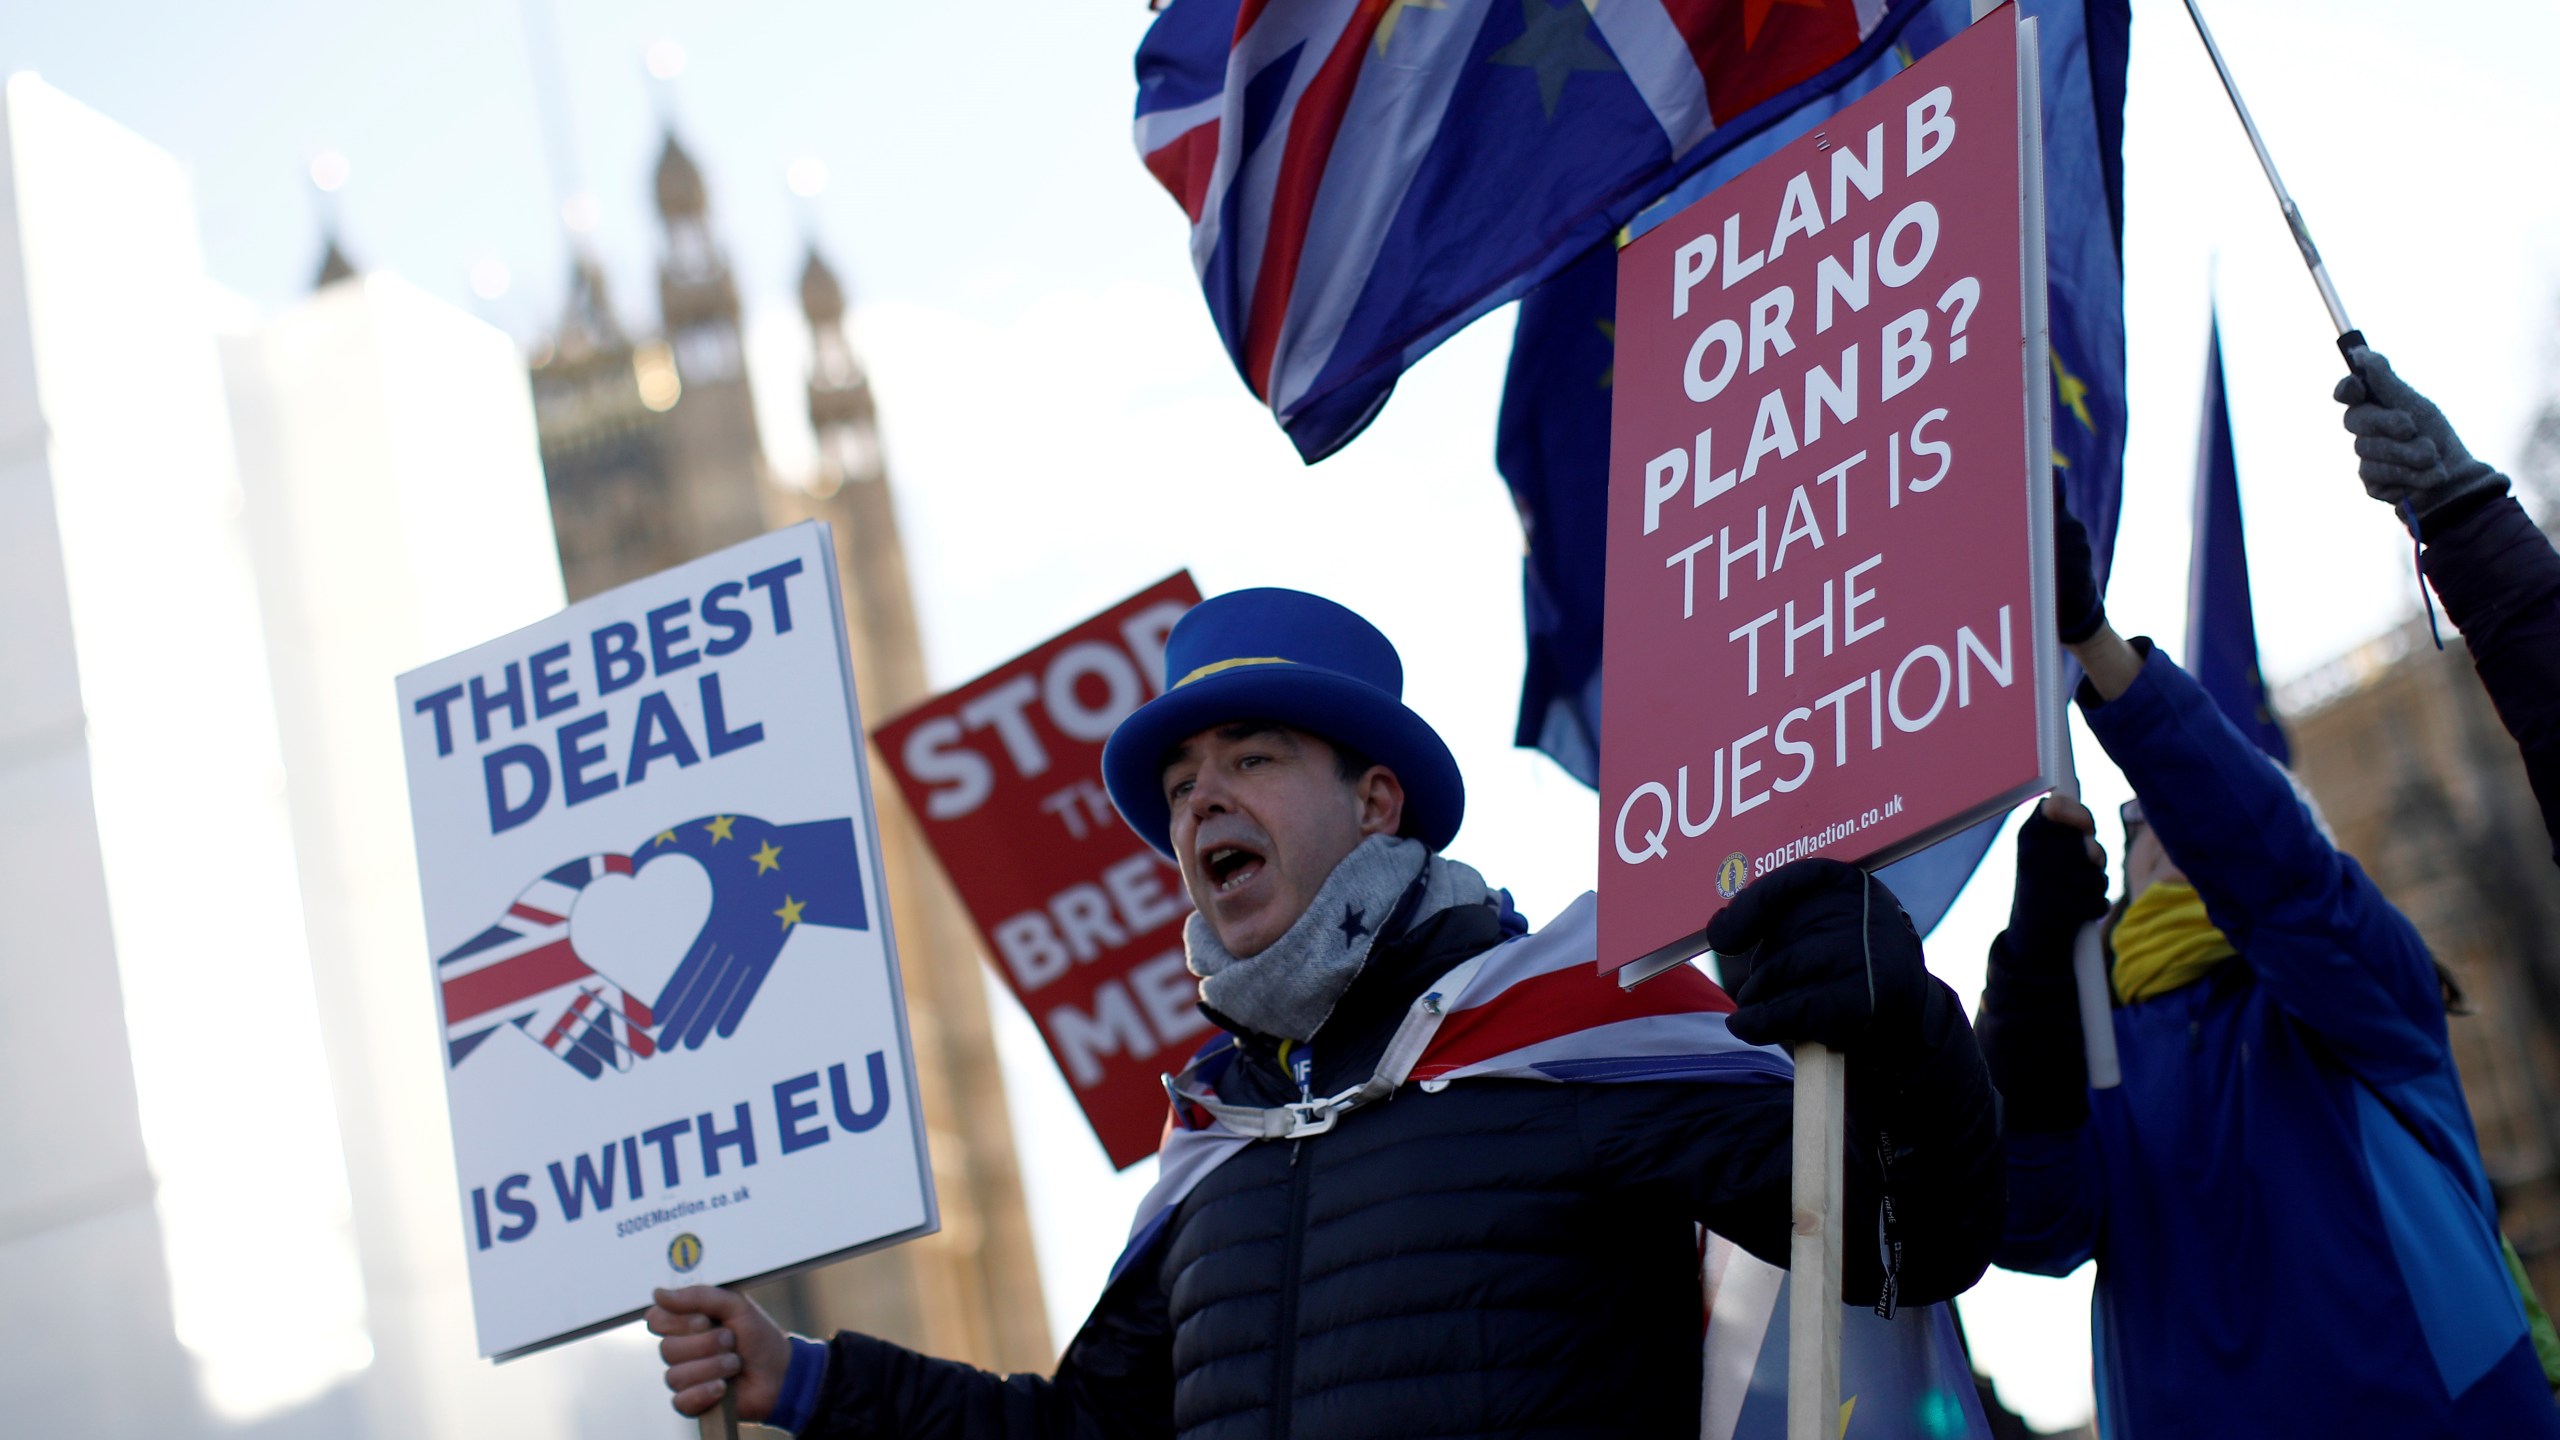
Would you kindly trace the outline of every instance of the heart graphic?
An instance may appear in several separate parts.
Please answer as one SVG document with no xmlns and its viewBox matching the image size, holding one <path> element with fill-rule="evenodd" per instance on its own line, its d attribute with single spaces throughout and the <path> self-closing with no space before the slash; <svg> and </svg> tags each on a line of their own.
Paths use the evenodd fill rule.
<svg viewBox="0 0 2560 1440">
<path fill-rule="evenodd" d="M 584 887 L 570 916 L 570 938 L 579 957 L 592 969 L 644 1003 L 654 1005 L 700 935 L 713 907 L 713 884 L 704 867 L 687 855 L 668 853 L 657 856 L 637 874 L 604 874 Z"/>
</svg>

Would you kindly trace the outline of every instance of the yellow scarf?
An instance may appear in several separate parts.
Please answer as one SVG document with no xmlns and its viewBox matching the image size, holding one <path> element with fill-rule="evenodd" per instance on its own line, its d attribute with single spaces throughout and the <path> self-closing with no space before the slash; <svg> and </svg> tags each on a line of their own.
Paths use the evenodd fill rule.
<svg viewBox="0 0 2560 1440">
<path fill-rule="evenodd" d="M 2113 987 L 2119 1004 L 2137 1004 L 2188 984 L 2238 952 L 2211 923 L 2198 892 L 2184 881 L 2160 881 L 2147 888 L 2129 907 L 2113 931 Z"/>
</svg>

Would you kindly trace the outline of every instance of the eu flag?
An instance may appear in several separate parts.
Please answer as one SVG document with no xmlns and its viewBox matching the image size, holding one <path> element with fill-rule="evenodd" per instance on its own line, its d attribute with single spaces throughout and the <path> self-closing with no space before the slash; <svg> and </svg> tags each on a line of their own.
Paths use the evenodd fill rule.
<svg viewBox="0 0 2560 1440">
<path fill-rule="evenodd" d="M 2217 318 L 2210 328 L 2194 503 L 2186 661 L 2190 672 L 2237 728 L 2280 764 L 2289 764 L 2289 743 L 2273 712 L 2259 665 L 2237 477 Z"/>
<path fill-rule="evenodd" d="M 1614 324 L 1615 243 L 1597 246 L 1522 300 L 1500 421 L 1496 456 L 1527 532 L 1524 603 L 1528 656 L 1515 742 L 1542 750 L 1586 784 L 1596 784 L 1611 328 Z M 2102 588 L 2110 565 L 2120 499 L 2126 426 L 2121 261 L 2121 139 L 2130 11 L 2122 0 L 2029 0 L 2022 9 L 2039 21 L 2045 139 L 2048 272 L 2056 473 L 2068 505 L 2090 534 Z M 1713 161 L 1637 217 L 1628 229 L 1639 234 L 1857 100 L 1972 22 L 1969 0 L 1931 0 L 1889 11 L 1874 47 L 1786 96 L 1792 108 L 1729 142 Z M 1994 819 L 1880 872 L 1925 932 L 1941 916 L 1997 834 Z"/>
<path fill-rule="evenodd" d="M 843 818 L 782 826 L 743 814 L 702 816 L 659 833 L 632 853 L 635 874 L 663 856 L 682 854 L 699 863 L 712 881 L 713 905 L 696 938 L 654 1004 L 660 1048 L 697 1049 L 715 1033 L 725 1039 L 734 1032 L 790 935 L 802 924 L 868 929 L 853 821 Z"/>
</svg>

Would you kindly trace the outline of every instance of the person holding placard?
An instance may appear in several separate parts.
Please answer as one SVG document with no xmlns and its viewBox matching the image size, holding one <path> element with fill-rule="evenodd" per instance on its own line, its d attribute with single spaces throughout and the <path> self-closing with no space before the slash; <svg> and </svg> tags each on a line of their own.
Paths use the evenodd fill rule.
<svg viewBox="0 0 2560 1440">
<path fill-rule="evenodd" d="M 2098 602 L 2085 537 L 2066 513 L 2056 543 L 2061 635 L 2088 672 L 2078 696 L 2091 729 L 2131 782 L 2124 902 L 2110 934 L 2113 1022 L 2123 1084 L 2100 1092 L 2086 1086 L 2070 954 L 2078 925 L 2108 912 L 2105 874 L 2086 809 L 2051 799 L 2021 827 L 2013 922 L 1994 944 L 1979 1024 L 2009 1126 L 2009 1212 L 1997 1264 L 2056 1277 L 2095 1259 L 2096 1374 L 2101 1431 L 2119 1440 L 2192 1435 L 2560 1436 L 2560 1423 L 2453 1062 L 2440 974 L 2416 931 L 2333 841 L 2289 776 L 2237 730 L 2203 689 L 2146 640 L 2119 637 Z"/>
<path fill-rule="evenodd" d="M 663 1290 L 650 1314 L 679 1412 L 698 1415 L 734 1388 L 740 1415 L 814 1435 L 1698 1435 L 1705 1360 L 1700 1254 L 1723 1242 L 1782 1265 L 1789 1246 L 1792 1100 L 1781 1043 L 1815 1039 L 1845 1050 L 1850 1067 L 1849 1230 L 1848 1300 L 1934 1302 L 1968 1287 L 1984 1269 L 2000 1216 L 2001 1159 L 1987 1071 L 1955 996 L 1922 968 L 1920 941 L 1888 890 L 1845 864 L 1799 861 L 1744 890 L 1716 922 L 1719 946 L 1757 955 L 1738 1010 L 1700 971 L 1684 966 L 1630 993 L 1600 973 L 1589 897 L 1535 934 L 1481 875 L 1442 854 L 1464 816 L 1464 785 L 1445 743 L 1401 700 L 1402 664 L 1384 635 L 1341 605 L 1290 590 L 1246 590 L 1196 606 L 1167 639 L 1168 689 L 1122 722 L 1104 755 L 1109 792 L 1134 831 L 1177 862 L 1196 906 L 1185 940 L 1205 1011 L 1225 1032 L 1168 1083 L 1176 1102 L 1159 1180 L 1107 1291 L 1051 1376 L 997 1376 L 864 1336 L 786 1337 L 747 1299 L 724 1289 Z"/>
</svg>

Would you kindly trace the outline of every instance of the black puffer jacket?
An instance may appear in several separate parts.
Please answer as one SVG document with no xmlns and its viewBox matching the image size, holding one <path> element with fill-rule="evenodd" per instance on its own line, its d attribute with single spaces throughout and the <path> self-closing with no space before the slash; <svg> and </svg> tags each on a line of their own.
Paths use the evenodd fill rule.
<svg viewBox="0 0 2560 1440">
<path fill-rule="evenodd" d="M 998 1376 L 849 1333 L 835 1338 L 811 1437 L 1104 1437 L 1182 1435 L 1188 1440 L 1459 1436 L 1695 1436 L 1699 1419 L 1702 1323 L 1693 1222 L 1702 1222 L 1766 1259 L 1786 1263 L 1792 1092 L 1778 1083 L 1600 1084 L 1463 1080 L 1434 1095 L 1409 1087 L 1309 1139 L 1254 1144 L 1210 1173 L 1182 1203 L 1157 1250 L 1107 1291 L 1052 1377 Z M 1952 993 L 1933 981 L 1926 1028 L 1933 1049 L 1893 1096 L 1851 1095 L 1849 1298 L 1870 1301 L 1881 1283 L 1875 1222 L 1874 1133 L 1895 1135 L 1894 1188 L 1905 1244 L 1900 1293 L 1911 1304 L 1948 1298 L 1981 1275 L 2000 1222 L 2002 1171 L 1987 1074 Z M 1501 937 L 1493 908 L 1469 905 L 1381 943 L 1315 1043 L 1311 1092 L 1334 1094 L 1369 1077 L 1397 1020 L 1432 980 Z M 1231 1102 L 1271 1104 L 1300 1097 L 1270 1042 L 1247 1035 L 1218 1089 Z"/>
</svg>

